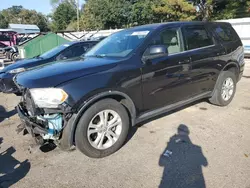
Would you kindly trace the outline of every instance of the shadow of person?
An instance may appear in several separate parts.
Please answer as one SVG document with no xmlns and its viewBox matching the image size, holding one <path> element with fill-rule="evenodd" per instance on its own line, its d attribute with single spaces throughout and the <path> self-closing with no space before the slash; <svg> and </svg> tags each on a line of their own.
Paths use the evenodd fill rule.
<svg viewBox="0 0 250 188">
<path fill-rule="evenodd" d="M 181 124 L 178 128 L 178 133 L 171 137 L 168 143 L 167 142 L 167 147 L 164 151 L 159 160 L 159 166 L 164 167 L 164 170 L 159 188 L 205 188 L 205 182 L 202 171 L 202 166 L 207 167 L 208 163 L 204 155 L 203 155 L 201 147 L 193 144 L 190 139 L 189 134 L 189 128 L 185 125 Z"/>
<path fill-rule="evenodd" d="M 26 159 L 25 161 L 21 162 L 14 158 L 12 155 L 16 150 L 12 147 L 11 147 L 4 151 L 5 152 L 0 153 L 0 188 L 7 187 L 9 187 L 13 185 L 26 176 L 30 169 L 30 162 Z M 0 140 L 0 144 L 1 144 L 3 140 L 1 137 Z"/>
<path fill-rule="evenodd" d="M 10 118 L 12 116 L 16 114 L 16 110 L 14 109 L 8 112 L 6 110 L 1 104 L 0 107 L 0 123 L 6 118 Z"/>
</svg>

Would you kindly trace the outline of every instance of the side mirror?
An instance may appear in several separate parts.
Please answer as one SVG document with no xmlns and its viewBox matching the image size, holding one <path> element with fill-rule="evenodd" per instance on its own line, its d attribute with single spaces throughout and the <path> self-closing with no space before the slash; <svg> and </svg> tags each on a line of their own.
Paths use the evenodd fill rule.
<svg viewBox="0 0 250 188">
<path fill-rule="evenodd" d="M 66 57 L 61 54 L 56 57 L 56 61 L 65 60 L 68 58 Z"/>
<path fill-rule="evenodd" d="M 149 47 L 149 54 L 150 56 L 161 55 L 167 55 L 168 53 L 167 48 L 163 45 L 152 45 L 154 46 Z"/>
</svg>

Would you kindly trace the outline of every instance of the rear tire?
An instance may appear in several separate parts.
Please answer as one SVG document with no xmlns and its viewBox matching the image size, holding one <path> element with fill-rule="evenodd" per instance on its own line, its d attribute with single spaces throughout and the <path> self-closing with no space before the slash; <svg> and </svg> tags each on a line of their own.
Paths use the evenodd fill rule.
<svg viewBox="0 0 250 188">
<path fill-rule="evenodd" d="M 236 85 L 237 81 L 236 80 L 236 76 L 234 72 L 229 70 L 230 71 L 223 71 L 219 77 L 212 96 L 209 100 L 212 104 L 220 106 L 226 106 L 229 104 L 230 104 L 234 97 L 236 90 Z"/>
<path fill-rule="evenodd" d="M 18 56 L 18 54 L 17 53 L 13 53 L 11 56 L 11 61 L 16 61 L 16 60 Z"/>
<path fill-rule="evenodd" d="M 101 158 L 110 155 L 120 149 L 125 142 L 128 134 L 129 128 L 129 118 L 128 114 L 126 110 L 120 103 L 113 99 L 105 99 L 100 101 L 99 101 L 86 110 L 83 114 L 79 121 L 76 129 L 75 138 L 75 142 L 76 146 L 81 152 L 90 157 L 95 158 Z"/>
</svg>

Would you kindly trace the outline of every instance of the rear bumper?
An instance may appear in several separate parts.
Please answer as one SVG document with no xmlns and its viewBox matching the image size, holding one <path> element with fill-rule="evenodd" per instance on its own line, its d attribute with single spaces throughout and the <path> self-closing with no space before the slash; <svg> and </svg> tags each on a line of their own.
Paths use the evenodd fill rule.
<svg viewBox="0 0 250 188">
<path fill-rule="evenodd" d="M 17 111 L 20 118 L 24 125 L 26 129 L 32 136 L 32 137 L 36 137 L 34 136 L 42 134 L 47 134 L 48 132 L 48 130 L 43 127 L 42 126 L 38 124 L 33 122 L 31 117 L 29 116 L 28 115 L 24 109 L 23 108 L 21 104 L 19 104 L 16 108 Z"/>
</svg>

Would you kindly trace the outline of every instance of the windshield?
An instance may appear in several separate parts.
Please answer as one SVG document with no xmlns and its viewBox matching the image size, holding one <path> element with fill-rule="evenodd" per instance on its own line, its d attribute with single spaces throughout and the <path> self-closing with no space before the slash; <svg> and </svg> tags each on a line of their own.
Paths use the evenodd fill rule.
<svg viewBox="0 0 250 188">
<path fill-rule="evenodd" d="M 50 58 L 56 55 L 60 52 L 71 45 L 67 44 L 64 44 L 59 46 L 58 46 L 46 52 L 39 56 L 41 58 Z"/>
<path fill-rule="evenodd" d="M 100 57 L 107 57 L 105 56 L 112 57 L 125 57 L 131 52 L 137 48 L 144 40 L 149 33 L 151 31 L 147 30 L 133 31 L 129 30 L 126 30 L 119 32 L 112 35 L 102 41 L 95 46 L 88 52 L 84 55 L 87 57 L 93 56 Z"/>
</svg>

